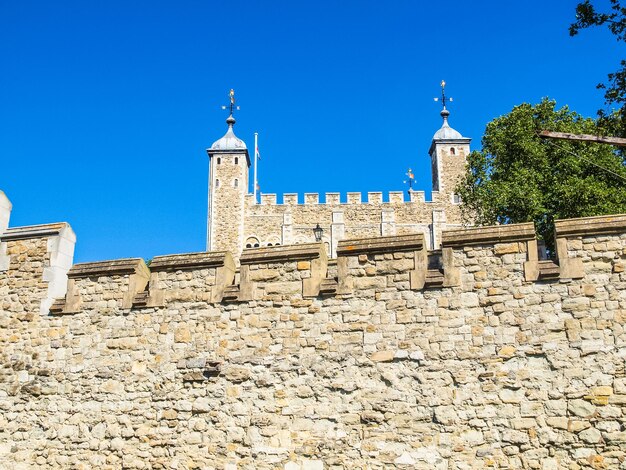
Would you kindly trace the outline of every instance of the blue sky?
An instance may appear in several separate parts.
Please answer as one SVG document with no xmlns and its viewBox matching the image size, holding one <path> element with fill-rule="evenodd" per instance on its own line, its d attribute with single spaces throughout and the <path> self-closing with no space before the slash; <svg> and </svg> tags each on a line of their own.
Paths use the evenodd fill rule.
<svg viewBox="0 0 626 470">
<path fill-rule="evenodd" d="M 262 192 L 401 191 L 407 167 L 415 169 L 418 187 L 430 191 L 428 144 L 441 123 L 438 104 L 432 99 L 440 93 L 439 82 L 445 78 L 452 98 L 450 125 L 472 139 L 472 149 L 478 149 L 486 123 L 518 104 L 550 97 L 584 115 L 593 116 L 604 100 L 595 85 L 617 68 L 625 47 L 604 30 L 588 30 L 571 39 L 566 28 L 573 20 L 576 1 L 449 1 L 445 2 L 391 1 L 165 1 L 0 1 L 0 187 L 14 203 L 11 226 L 68 221 L 78 235 L 75 262 L 198 251 L 205 249 L 207 170 L 206 149 L 226 131 L 224 110 L 229 89 L 234 87 L 240 107 L 234 132 L 252 148 L 254 131 L 259 132 L 262 161 L 258 169 Z M 609 1 L 594 1 L 600 8 Z"/>
</svg>

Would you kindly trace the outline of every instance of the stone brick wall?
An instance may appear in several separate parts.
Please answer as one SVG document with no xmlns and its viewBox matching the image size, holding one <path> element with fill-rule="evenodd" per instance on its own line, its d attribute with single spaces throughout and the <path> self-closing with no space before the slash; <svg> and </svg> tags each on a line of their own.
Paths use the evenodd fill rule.
<svg viewBox="0 0 626 470">
<path fill-rule="evenodd" d="M 252 197 L 246 197 L 245 219 L 244 226 L 245 234 L 244 239 L 255 238 L 262 245 L 309 243 L 315 241 L 312 229 L 318 224 L 324 229 L 324 240 L 330 248 L 329 255 L 335 258 L 337 245 L 340 240 L 367 236 L 374 237 L 398 234 L 423 233 L 429 246 L 433 246 L 431 236 L 434 225 L 437 240 L 436 245 L 440 245 L 440 233 L 447 228 L 460 227 L 462 222 L 459 205 L 446 201 L 441 202 L 438 192 L 434 194 L 437 200 L 425 201 L 422 193 L 418 193 L 409 200 L 404 200 L 405 193 L 389 193 L 387 202 L 382 202 L 382 193 L 369 193 L 367 200 L 362 199 L 360 193 L 348 193 L 348 198 L 340 203 L 338 193 L 327 194 L 324 203 L 319 203 L 319 196 L 315 194 L 305 204 L 297 204 L 287 195 L 283 195 L 283 204 L 276 204 L 276 194 L 262 195 L 261 204 L 255 204 Z M 332 214 L 341 214 L 341 223 L 334 222 Z M 444 214 L 443 218 L 439 217 L 438 213 Z"/>
<path fill-rule="evenodd" d="M 626 455 L 626 332 L 626 215 L 557 222 L 558 261 L 538 261 L 532 225 L 489 227 L 443 232 L 441 252 L 428 252 L 421 234 L 347 240 L 337 244 L 337 263 L 329 268 L 322 245 L 283 246 L 244 251 L 239 274 L 228 253 L 200 253 L 155 258 L 149 271 L 140 259 L 76 265 L 69 271 L 68 291 L 45 316 L 39 313 L 47 235 L 7 246 L 10 270 L 0 271 L 0 468 L 282 468 L 289 469 L 366 468 L 461 469 L 465 468 L 594 469 L 623 468 Z"/>
</svg>

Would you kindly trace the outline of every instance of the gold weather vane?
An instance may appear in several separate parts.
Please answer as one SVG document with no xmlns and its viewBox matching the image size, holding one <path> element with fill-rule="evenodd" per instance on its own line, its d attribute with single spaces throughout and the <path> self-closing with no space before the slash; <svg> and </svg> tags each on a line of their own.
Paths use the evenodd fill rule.
<svg viewBox="0 0 626 470">
<path fill-rule="evenodd" d="M 223 106 L 221 107 L 223 110 L 230 109 L 230 115 L 232 116 L 235 110 L 240 110 L 240 106 L 235 106 L 235 94 L 234 89 L 231 89 L 229 93 L 229 99 L 230 103 L 229 106 Z"/>
<path fill-rule="evenodd" d="M 453 100 L 451 97 L 447 98 L 445 94 L 445 89 L 446 83 L 443 79 L 441 82 L 442 95 L 441 98 L 443 109 L 446 110 L 446 102 L 452 102 Z M 441 99 L 436 97 L 433 101 L 437 102 Z"/>
</svg>

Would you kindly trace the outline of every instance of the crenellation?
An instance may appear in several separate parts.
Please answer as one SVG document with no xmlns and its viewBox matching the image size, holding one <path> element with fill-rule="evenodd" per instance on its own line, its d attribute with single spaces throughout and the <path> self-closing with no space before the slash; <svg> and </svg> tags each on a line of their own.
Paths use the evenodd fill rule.
<svg viewBox="0 0 626 470">
<path fill-rule="evenodd" d="M 333 193 L 328 192 L 326 193 L 325 194 L 325 203 L 328 205 L 339 205 L 340 203 L 340 193 L 332 192 Z"/>
<path fill-rule="evenodd" d="M 411 190 L 409 193 L 409 198 L 410 202 L 417 203 L 424 203 L 426 202 L 425 197 L 425 192 L 423 191 L 417 191 Z"/>
<path fill-rule="evenodd" d="M 362 202 L 362 196 L 361 192 L 348 192 L 347 195 L 347 204 L 361 204 Z"/>
<path fill-rule="evenodd" d="M 383 193 L 381 192 L 368 192 L 367 195 L 367 203 L 370 204 L 382 204 L 383 202 Z"/>
<path fill-rule="evenodd" d="M 319 204 L 319 194 L 317 193 L 305 193 L 304 196 L 304 204 L 307 205 L 315 205 Z"/>
<path fill-rule="evenodd" d="M 390 191 L 388 195 L 388 202 L 391 204 L 401 204 L 405 203 L 404 196 L 404 192 L 402 191 Z"/>
<path fill-rule="evenodd" d="M 260 197 L 262 206 L 263 205 L 267 205 L 274 206 L 277 204 L 277 196 L 278 195 L 274 194 L 261 193 Z"/>
<path fill-rule="evenodd" d="M 297 205 L 298 203 L 298 194 L 294 193 L 285 193 L 283 196 L 283 204 L 286 205 Z"/>
</svg>

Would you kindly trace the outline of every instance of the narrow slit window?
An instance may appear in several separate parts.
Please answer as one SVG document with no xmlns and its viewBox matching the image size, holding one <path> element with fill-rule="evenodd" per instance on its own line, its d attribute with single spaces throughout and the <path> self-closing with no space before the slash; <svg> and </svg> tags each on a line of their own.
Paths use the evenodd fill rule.
<svg viewBox="0 0 626 470">
<path fill-rule="evenodd" d="M 218 188 L 220 187 L 220 181 L 221 180 L 217 179 L 215 181 L 215 187 Z"/>
<path fill-rule="evenodd" d="M 221 163 L 221 159 L 219 156 L 217 159 L 217 165 L 220 165 Z"/>
<path fill-rule="evenodd" d="M 451 155 L 455 155 L 456 153 L 455 148 L 453 147 L 450 148 L 450 153 Z"/>
<path fill-rule="evenodd" d="M 233 184 L 235 188 L 237 188 L 239 183 L 238 179 L 234 179 L 234 184 Z"/>
<path fill-rule="evenodd" d="M 239 161 L 238 157 L 235 157 L 234 160 L 235 165 L 238 165 Z"/>
</svg>

